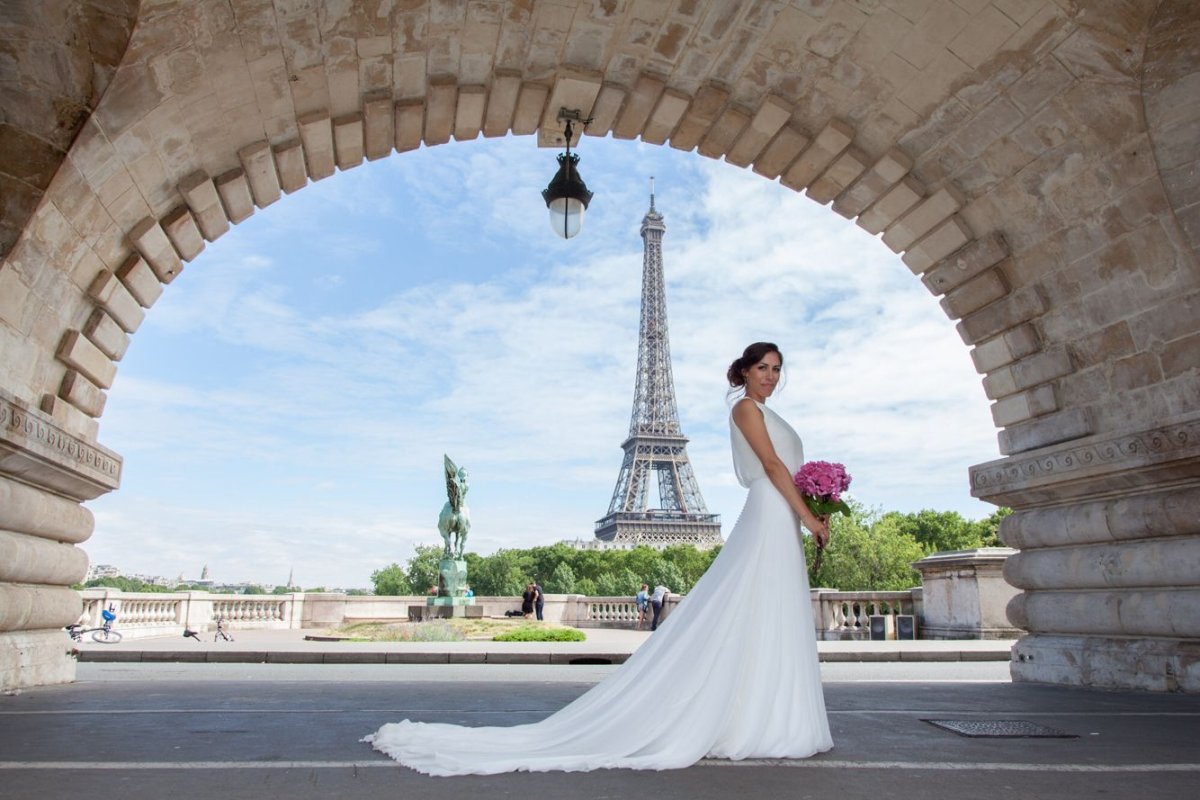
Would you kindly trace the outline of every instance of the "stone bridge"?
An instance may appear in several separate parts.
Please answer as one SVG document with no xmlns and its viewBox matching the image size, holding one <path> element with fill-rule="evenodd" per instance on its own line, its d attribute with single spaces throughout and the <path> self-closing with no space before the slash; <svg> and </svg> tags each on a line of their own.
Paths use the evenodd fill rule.
<svg viewBox="0 0 1200 800">
<path fill-rule="evenodd" d="M 879 236 L 955 321 L 992 404 L 999 457 L 969 472 L 974 495 L 1015 509 L 1001 535 L 1017 549 L 1004 574 L 1021 591 L 1008 614 L 1027 633 L 1014 650 L 1016 679 L 1096 686 L 1200 690 L 1200 62 L 1200 4 L 1187 0 L 88 0 L 9 0 L 0 7 L 0 679 L 4 687 L 71 679 L 60 627 L 80 614 L 80 598 L 68 586 L 83 576 L 93 517 L 80 503 L 119 488 L 122 458 L 101 445 L 99 419 L 132 335 L 169 284 L 232 226 L 312 182 L 396 152 L 485 136 L 536 135 L 541 146 L 557 145 L 559 107 L 578 108 L 593 119 L 586 133 L 667 145 L 775 179 Z"/>
</svg>

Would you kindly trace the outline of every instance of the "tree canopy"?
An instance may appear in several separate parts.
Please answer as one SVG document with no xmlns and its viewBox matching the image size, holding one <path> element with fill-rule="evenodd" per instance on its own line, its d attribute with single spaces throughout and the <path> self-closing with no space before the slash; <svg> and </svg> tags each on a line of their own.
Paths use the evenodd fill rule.
<svg viewBox="0 0 1200 800">
<path fill-rule="evenodd" d="M 999 509 L 984 520 L 971 521 L 954 511 L 882 512 L 852 502 L 850 516 L 834 515 L 832 522 L 832 538 L 819 573 L 812 577 L 811 586 L 851 591 L 905 590 L 920 583 L 920 575 L 910 564 L 932 553 L 999 545 L 998 526 L 1010 509 Z M 663 548 L 638 547 L 631 550 L 581 550 L 560 543 L 526 549 L 505 549 L 486 556 L 466 552 L 470 585 L 477 596 L 519 596 L 529 581 L 538 583 L 549 593 L 575 593 L 596 596 L 633 596 L 642 583 L 666 585 L 673 593 L 686 594 L 712 563 L 720 549 L 702 550 L 686 545 Z M 438 582 L 438 563 L 443 548 L 436 545 L 419 545 L 403 567 L 395 562 L 371 575 L 376 595 L 423 595 Z M 806 556 L 811 564 L 815 553 L 811 537 L 805 537 Z"/>
</svg>

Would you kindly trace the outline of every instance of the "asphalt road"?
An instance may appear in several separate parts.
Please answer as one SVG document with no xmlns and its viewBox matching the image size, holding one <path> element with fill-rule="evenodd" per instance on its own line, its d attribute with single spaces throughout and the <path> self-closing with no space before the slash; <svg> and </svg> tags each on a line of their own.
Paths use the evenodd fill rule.
<svg viewBox="0 0 1200 800">
<path fill-rule="evenodd" d="M 0 699 L 0 796 L 3 800 L 240 798 L 302 800 L 310 798 L 505 798 L 707 800 L 747 797 L 783 798 L 967 800 L 971 798 L 1192 798 L 1200 785 L 1200 697 L 1104 692 L 1010 683 L 1003 663 L 824 664 L 825 689 L 835 749 L 811 759 L 796 761 L 703 761 L 688 769 L 660 772 L 604 771 L 431 778 L 397 765 L 358 741 L 381 724 L 405 717 L 470 725 L 536 722 L 579 695 L 612 667 L 485 665 L 421 665 L 81 664 L 78 684 L 34 689 Z M 929 718 L 998 724 L 1013 721 L 1059 729 L 1067 738 L 969 738 L 933 726 Z"/>
</svg>

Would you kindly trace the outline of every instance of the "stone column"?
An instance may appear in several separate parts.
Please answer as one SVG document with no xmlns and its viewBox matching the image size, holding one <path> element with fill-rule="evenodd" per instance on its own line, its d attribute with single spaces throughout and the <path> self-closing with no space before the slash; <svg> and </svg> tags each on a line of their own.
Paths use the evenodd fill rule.
<svg viewBox="0 0 1200 800">
<path fill-rule="evenodd" d="M 1194 413 L 1148 429 L 1092 436 L 972 468 L 973 494 L 1016 511 L 1002 523 L 1000 534 L 1005 543 L 1020 550 L 1005 563 L 1004 576 L 1021 591 L 1009 604 L 1008 618 L 1028 633 L 1014 646 L 1013 679 L 1095 687 L 1200 692 L 1200 413 Z"/>
<path fill-rule="evenodd" d="M 924 639 L 988 639 L 1017 638 L 1021 631 L 1009 624 L 1005 614 L 1006 607 L 1017 591 L 1004 580 L 1002 570 L 1007 558 L 1017 551 L 1008 548 L 981 548 L 969 550 L 942 552 L 926 557 L 913 565 L 922 575 L 923 616 L 918 636 Z"/>
<path fill-rule="evenodd" d="M 86 576 L 87 555 L 77 545 L 89 538 L 93 530 L 93 515 L 80 504 L 118 487 L 122 460 L 114 453 L 66 432 L 43 413 L 27 406 L 0 389 L 0 689 L 73 681 L 76 666 L 64 626 L 75 621 L 83 610 L 79 594 L 69 587 Z"/>
</svg>

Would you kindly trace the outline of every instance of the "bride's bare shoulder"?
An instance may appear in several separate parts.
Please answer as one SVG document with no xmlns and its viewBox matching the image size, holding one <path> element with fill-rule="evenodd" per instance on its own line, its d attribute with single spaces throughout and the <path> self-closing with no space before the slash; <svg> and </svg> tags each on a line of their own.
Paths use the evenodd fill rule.
<svg viewBox="0 0 1200 800">
<path fill-rule="evenodd" d="M 736 401 L 731 409 L 731 415 L 740 428 L 744 423 L 755 419 L 759 420 L 763 420 L 763 412 L 757 403 L 752 399 L 748 397 L 743 397 Z"/>
</svg>

